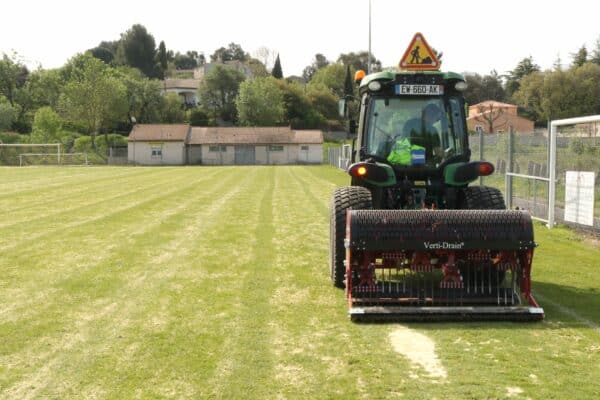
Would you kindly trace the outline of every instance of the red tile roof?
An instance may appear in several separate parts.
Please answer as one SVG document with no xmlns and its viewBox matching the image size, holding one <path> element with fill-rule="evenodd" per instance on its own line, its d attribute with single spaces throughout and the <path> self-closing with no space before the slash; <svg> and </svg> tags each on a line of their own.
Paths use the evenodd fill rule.
<svg viewBox="0 0 600 400">
<path fill-rule="evenodd" d="M 190 126 L 186 124 L 135 124 L 128 137 L 128 141 L 186 141 L 190 128 Z"/>
<path fill-rule="evenodd" d="M 323 139 L 322 131 L 317 130 L 310 130 L 294 131 L 287 127 L 192 127 L 188 144 L 296 144 L 323 144 Z"/>
</svg>

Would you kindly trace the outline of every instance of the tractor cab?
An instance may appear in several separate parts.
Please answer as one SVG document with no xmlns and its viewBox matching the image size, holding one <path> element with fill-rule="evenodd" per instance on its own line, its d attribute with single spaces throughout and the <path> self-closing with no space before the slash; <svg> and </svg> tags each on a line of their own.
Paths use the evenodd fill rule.
<svg viewBox="0 0 600 400">
<path fill-rule="evenodd" d="M 370 75 L 361 79 L 359 93 L 361 102 L 357 137 L 353 162 L 372 160 L 392 166 L 397 175 L 411 179 L 422 179 L 426 176 L 442 176 L 444 166 L 451 162 L 468 162 L 470 155 L 465 116 L 465 104 L 461 91 L 467 87 L 464 78 L 457 73 L 425 72 L 403 72 L 399 73 L 385 72 Z"/>
</svg>

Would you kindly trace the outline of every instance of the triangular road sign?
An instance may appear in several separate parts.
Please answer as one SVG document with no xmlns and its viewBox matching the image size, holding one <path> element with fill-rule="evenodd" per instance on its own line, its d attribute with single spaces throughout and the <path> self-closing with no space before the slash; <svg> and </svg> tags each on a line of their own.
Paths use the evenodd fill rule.
<svg viewBox="0 0 600 400">
<path fill-rule="evenodd" d="M 440 66 L 440 63 L 435 54 L 427 43 L 423 35 L 419 32 L 414 35 L 399 64 L 400 69 L 407 70 L 439 70 Z"/>
</svg>

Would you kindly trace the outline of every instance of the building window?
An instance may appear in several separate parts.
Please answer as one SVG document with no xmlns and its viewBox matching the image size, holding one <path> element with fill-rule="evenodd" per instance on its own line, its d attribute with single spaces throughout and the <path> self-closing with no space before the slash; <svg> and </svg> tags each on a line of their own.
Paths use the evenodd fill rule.
<svg viewBox="0 0 600 400">
<path fill-rule="evenodd" d="M 268 148 L 269 151 L 272 152 L 277 152 L 285 150 L 283 145 L 269 145 Z"/>
<path fill-rule="evenodd" d="M 310 150 L 309 149 L 309 146 L 307 145 L 302 145 L 301 148 L 301 150 L 306 151 Z"/>
<path fill-rule="evenodd" d="M 226 152 L 227 149 L 225 145 L 213 145 L 209 146 L 209 152 Z"/>
<path fill-rule="evenodd" d="M 151 146 L 151 158 L 154 159 L 162 159 L 162 146 Z"/>
</svg>

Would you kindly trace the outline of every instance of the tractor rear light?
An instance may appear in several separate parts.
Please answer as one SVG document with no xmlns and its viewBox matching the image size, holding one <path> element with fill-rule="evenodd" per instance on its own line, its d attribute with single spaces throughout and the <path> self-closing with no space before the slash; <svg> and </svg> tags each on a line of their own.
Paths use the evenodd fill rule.
<svg viewBox="0 0 600 400">
<path fill-rule="evenodd" d="M 486 162 L 481 162 L 478 167 L 478 171 L 480 176 L 486 176 L 490 175 L 494 172 L 494 168 L 493 164 Z"/>
<path fill-rule="evenodd" d="M 351 165 L 348 169 L 348 173 L 355 178 L 359 178 L 364 179 L 375 182 L 384 182 L 388 180 L 388 175 L 386 169 L 374 163 L 361 162 Z"/>
</svg>

